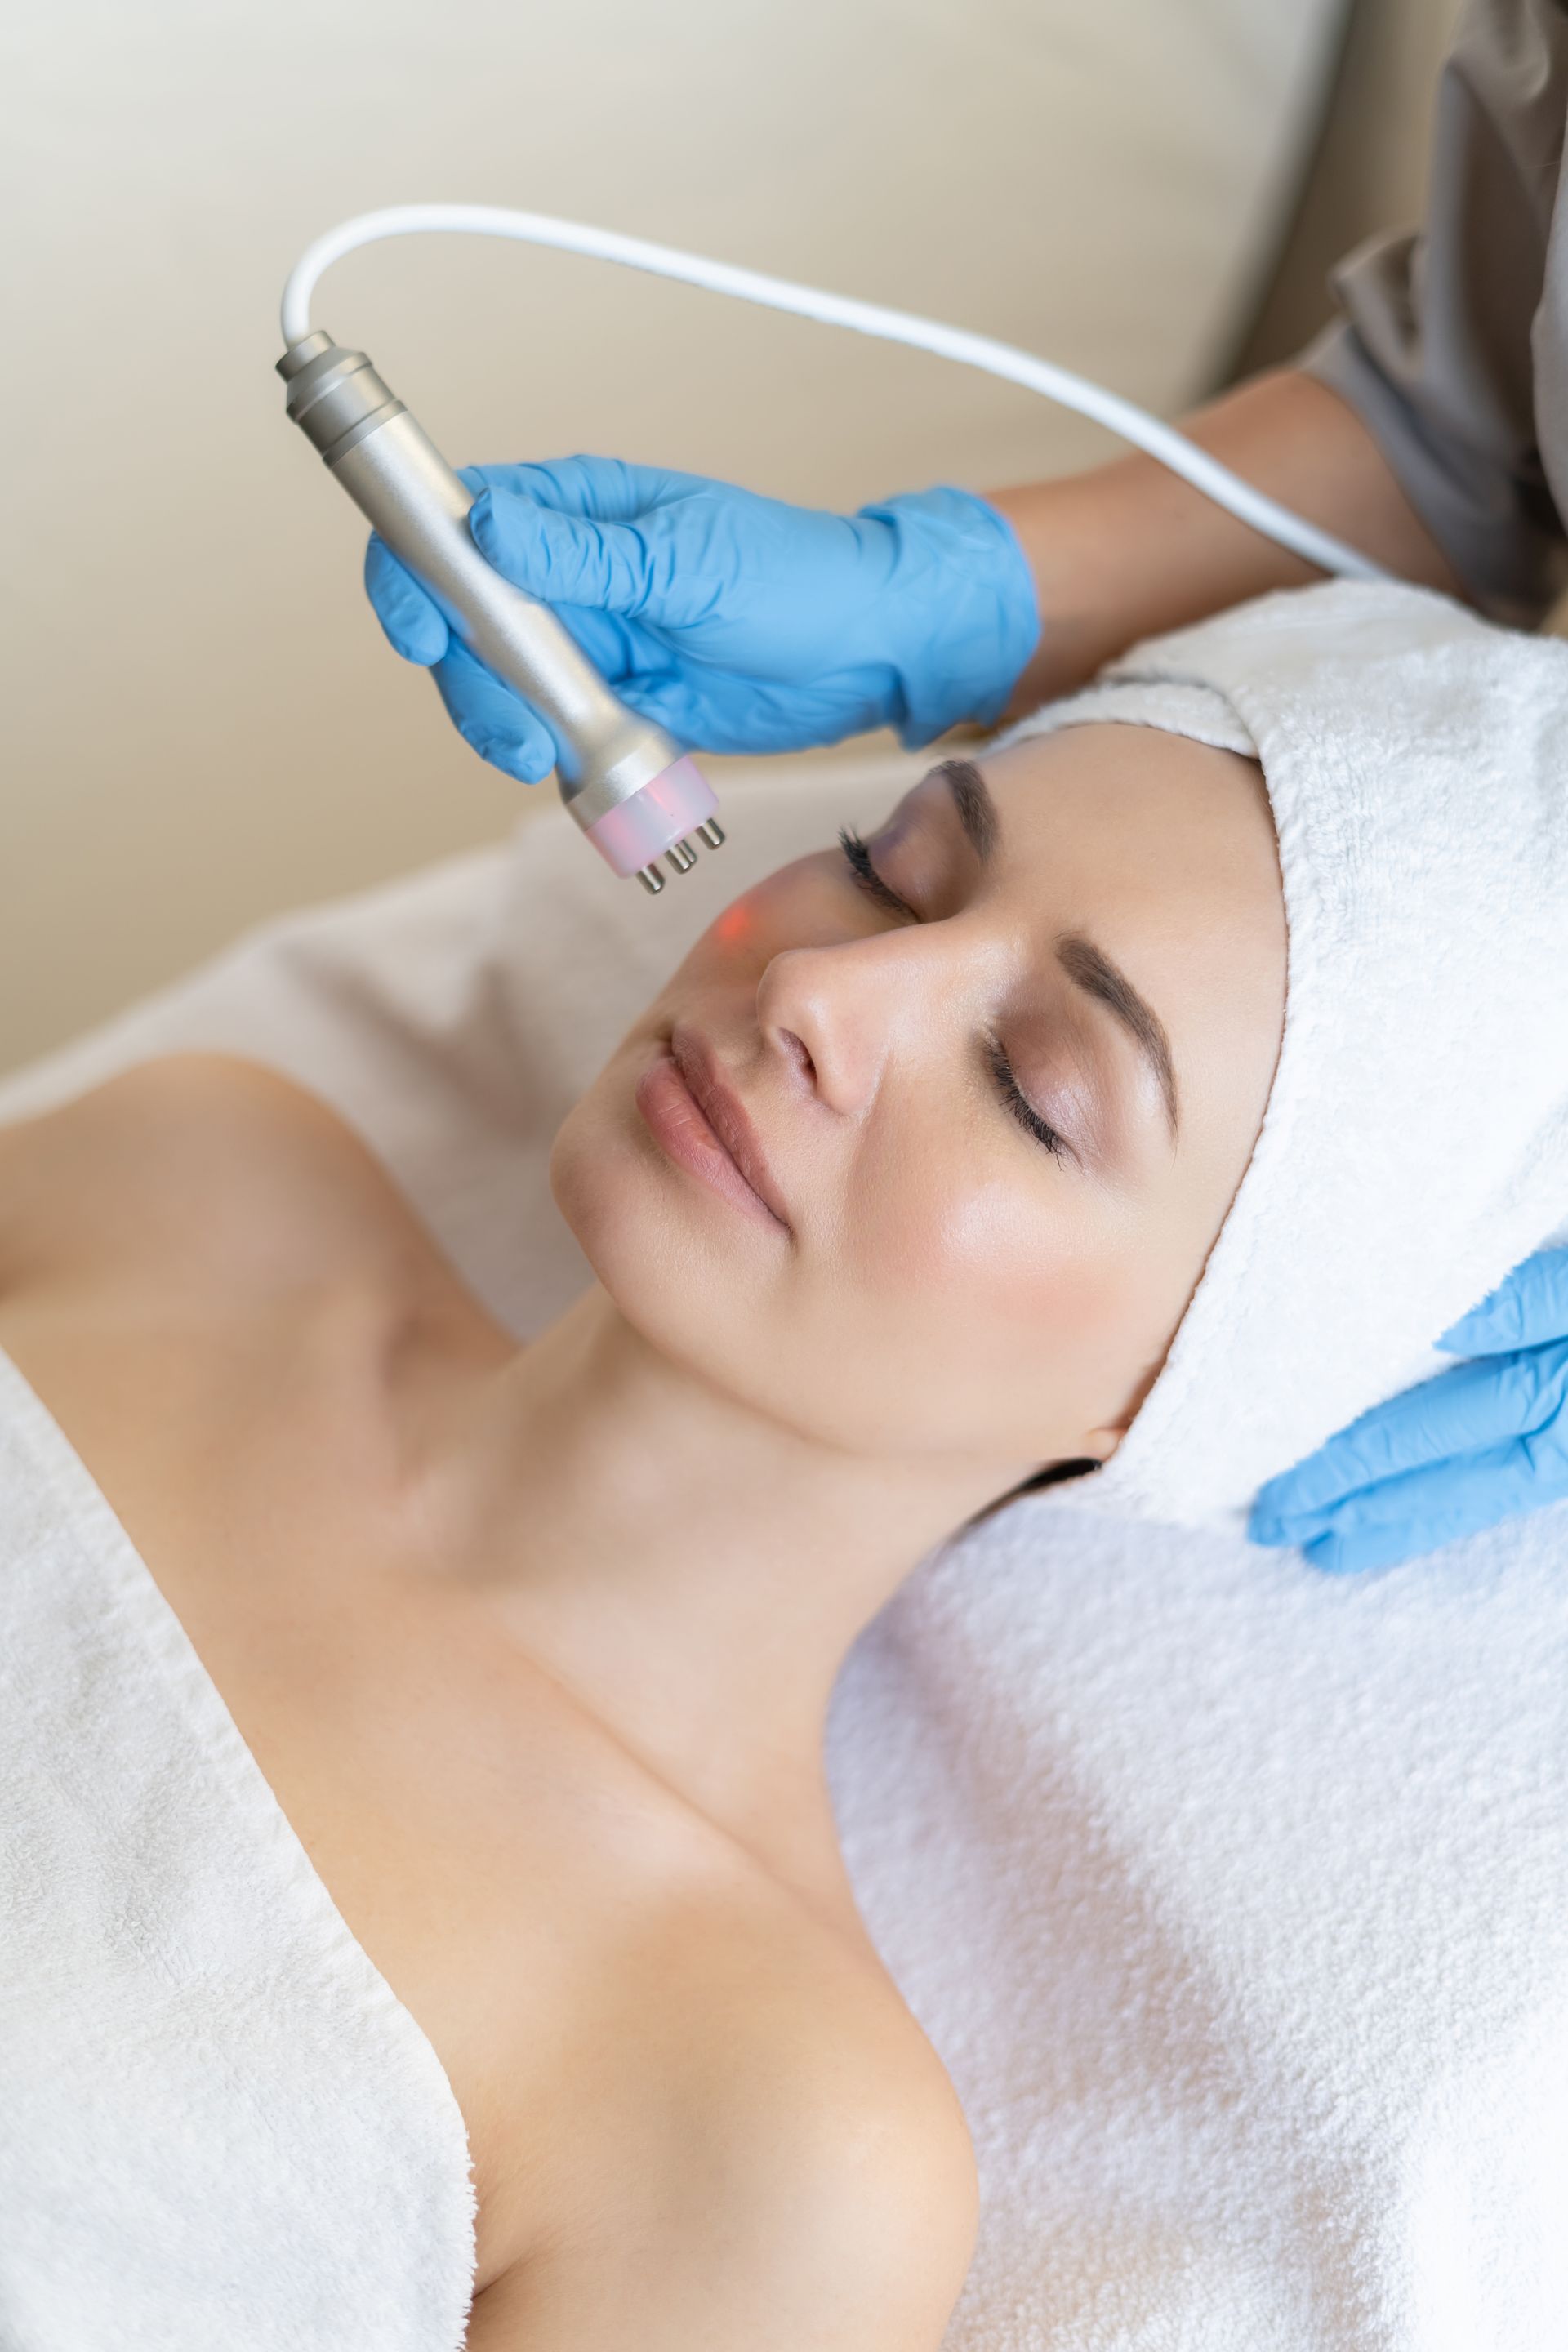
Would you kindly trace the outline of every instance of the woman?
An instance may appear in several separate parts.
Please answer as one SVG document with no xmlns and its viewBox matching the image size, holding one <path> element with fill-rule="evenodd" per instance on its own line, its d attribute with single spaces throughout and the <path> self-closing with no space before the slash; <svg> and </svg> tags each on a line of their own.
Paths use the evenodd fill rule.
<svg viewBox="0 0 1568 2352">
<path fill-rule="evenodd" d="M 963 2117 L 858 1921 L 823 1780 L 823 1717 L 839 1660 L 923 1552 L 1042 1470 L 1105 1462 L 1086 1496 L 1167 1520 L 1235 1510 L 1321 1433 L 1430 1369 L 1424 1342 L 1550 1231 L 1568 1164 L 1568 802 L 1562 786 L 1568 647 L 1498 631 L 1424 592 L 1342 586 L 1266 603 L 1158 644 L 978 763 L 942 762 L 872 836 L 786 866 L 719 918 L 563 1127 L 553 1181 L 599 1283 L 522 1352 L 460 1286 L 371 1157 L 320 1104 L 244 1066 L 190 1058 L 134 1071 L 0 1141 L 0 1566 L 6 1575 L 0 1941 L 12 2022 L 0 2037 L 0 2320 L 17 2352 L 244 2341 L 248 2348 L 645 2346 L 935 2347 L 967 2264 L 976 2200 Z M 472 2158 L 478 2257 L 460 2193 Z"/>
<path fill-rule="evenodd" d="M 1140 454 L 981 499 L 952 488 L 897 495 L 846 517 L 805 509 L 700 478 L 595 457 L 472 469 L 474 536 L 489 561 L 531 594 L 555 604 L 622 694 L 687 742 L 713 751 L 784 751 L 884 724 L 921 745 L 960 719 L 982 721 L 1074 687 L 1132 641 L 1311 576 L 1310 568 Z M 1568 14 L 1556 0 L 1468 0 L 1436 93 L 1427 215 L 1421 234 L 1389 233 L 1346 257 L 1333 272 L 1336 320 L 1293 364 L 1247 380 L 1185 421 L 1187 434 L 1242 476 L 1405 578 L 1463 595 L 1483 612 L 1534 626 L 1562 590 L 1568 500 L 1568 184 L 1562 169 L 1568 97 Z M 1568 1493 L 1568 1412 L 1554 1389 L 1555 1349 L 1568 1339 L 1568 1308 L 1549 1258 L 1518 1273 L 1520 1310 L 1537 1340 L 1527 1365 L 1477 1384 L 1468 1417 L 1438 1430 L 1423 1424 L 1419 1403 L 1390 1404 L 1377 1449 L 1341 1437 L 1259 1499 L 1254 1537 L 1295 1545 L 1334 1570 L 1378 1565 Z M 444 701 L 467 741 L 505 772 L 535 782 L 550 770 L 554 747 L 542 721 L 463 653 L 426 595 L 373 538 L 365 574 L 374 604 L 396 651 L 433 668 Z M 1525 1460 L 1501 1443 L 1552 1420 L 1557 1438 Z"/>
<path fill-rule="evenodd" d="M 561 1132 L 553 1182 L 599 1284 L 522 1352 L 467 1294 L 370 1155 L 324 1107 L 256 1068 L 211 1057 L 151 1064 L 0 1138 L 0 1345 L 75 1447 L 189 1638 L 343 1921 L 435 2050 L 462 2113 L 479 2202 L 468 2346 L 585 2352 L 615 2344 L 934 2348 L 963 2278 L 974 2224 L 973 2168 L 961 2112 L 858 1921 L 824 1783 L 820 1741 L 828 1692 L 848 1644 L 923 1551 L 1045 1465 L 1109 1456 L 1160 1364 L 1253 1149 L 1279 1040 L 1286 942 L 1268 802 L 1248 759 L 1148 730 L 1088 726 L 932 772 L 876 835 L 786 866 L 723 915 L 637 1024 Z"/>
</svg>

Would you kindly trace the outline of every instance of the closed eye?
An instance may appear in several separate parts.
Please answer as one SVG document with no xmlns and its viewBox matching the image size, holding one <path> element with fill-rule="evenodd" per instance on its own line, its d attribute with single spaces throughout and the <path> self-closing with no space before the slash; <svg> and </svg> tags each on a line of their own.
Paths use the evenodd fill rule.
<svg viewBox="0 0 1568 2352">
<path fill-rule="evenodd" d="M 1039 1115 L 1019 1087 L 1004 1047 L 998 1039 L 989 1035 L 985 1042 L 987 1059 L 996 1086 L 1005 1106 L 1022 1127 L 1056 1157 L 1065 1157 L 1070 1150 L 1062 1135 Z"/>
<path fill-rule="evenodd" d="M 1007 1110 L 1034 1139 L 1057 1157 L 1066 1157 L 1069 1149 L 1061 1134 L 1039 1115 L 1020 1088 L 1001 1041 L 989 1034 L 984 1041 L 986 1057 L 995 1086 Z M 866 840 L 853 828 L 846 825 L 839 830 L 838 840 L 855 884 L 877 904 L 906 922 L 921 920 L 918 911 L 893 890 L 874 869 Z"/>
<path fill-rule="evenodd" d="M 876 903 L 907 921 L 919 921 L 918 912 L 887 885 L 878 874 L 872 865 L 868 845 L 855 829 L 846 825 L 838 831 L 839 843 L 856 885 Z"/>
</svg>

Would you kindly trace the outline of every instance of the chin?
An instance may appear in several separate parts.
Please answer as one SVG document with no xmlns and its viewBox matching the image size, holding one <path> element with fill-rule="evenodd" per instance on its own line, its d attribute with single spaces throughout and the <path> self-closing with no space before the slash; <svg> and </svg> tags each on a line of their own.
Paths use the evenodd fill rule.
<svg viewBox="0 0 1568 2352">
<path fill-rule="evenodd" d="M 665 1045 L 661 1035 L 652 1032 L 627 1039 L 561 1126 L 551 1152 L 550 1179 L 553 1199 L 601 1284 L 626 1318 L 653 1344 L 686 1363 L 713 1368 L 702 1335 L 723 1329 L 752 1339 L 764 1307 L 757 1293 L 755 1251 L 747 1247 L 748 1227 L 720 1202 L 710 1202 L 668 1162 L 642 1121 L 634 1098 L 638 1078 Z"/>
<path fill-rule="evenodd" d="M 641 1134 L 634 1097 L 637 1077 L 655 1049 L 653 1040 L 626 1040 L 562 1123 L 550 1151 L 549 1178 L 554 1202 L 602 1282 L 614 1290 L 608 1264 L 626 1249 L 638 1253 L 648 1245 L 648 1225 L 658 1219 L 657 1170 L 651 1140 Z"/>
<path fill-rule="evenodd" d="M 554 1199 L 599 1282 L 628 1325 L 661 1357 L 723 1395 L 793 1427 L 812 1427 L 813 1414 L 801 1414 L 802 1397 L 816 1399 L 819 1380 L 801 1380 L 802 1334 L 793 1330 L 787 1275 L 781 1286 L 777 1256 L 764 1230 L 705 1192 L 668 1161 L 647 1128 L 634 1100 L 637 1085 L 650 1059 L 664 1049 L 662 1035 L 629 1038 L 559 1129 L 550 1161 Z"/>
</svg>

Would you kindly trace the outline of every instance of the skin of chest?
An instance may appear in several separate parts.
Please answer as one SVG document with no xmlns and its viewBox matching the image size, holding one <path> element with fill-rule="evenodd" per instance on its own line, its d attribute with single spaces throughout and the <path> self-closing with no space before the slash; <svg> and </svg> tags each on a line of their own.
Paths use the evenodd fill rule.
<svg viewBox="0 0 1568 2352">
<path fill-rule="evenodd" d="M 666 2119 L 701 2079 L 716 2017 L 755 2016 L 785 2045 L 804 2015 L 903 2013 L 849 1901 L 816 1917 L 647 1771 L 512 1641 L 469 1583 L 430 1574 L 429 1531 L 390 1471 L 377 1352 L 405 1304 L 379 1280 L 310 1280 L 315 1244 L 300 1204 L 299 1284 L 274 1254 L 261 1270 L 190 1219 L 139 1221 L 122 1197 L 112 1227 L 56 1181 L 47 1248 L 0 1259 L 0 1339 L 86 1462 L 196 1650 L 339 1912 L 441 2059 L 467 2126 L 479 2206 L 476 2291 L 517 2275 L 538 2252 L 590 2244 L 660 2168 Z M 486 1344 L 458 1322 L 458 1349 Z"/>
</svg>

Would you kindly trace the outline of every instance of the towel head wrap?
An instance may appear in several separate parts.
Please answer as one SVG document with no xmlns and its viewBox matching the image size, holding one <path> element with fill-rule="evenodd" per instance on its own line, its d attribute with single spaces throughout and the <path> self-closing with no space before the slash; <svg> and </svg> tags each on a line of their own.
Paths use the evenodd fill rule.
<svg viewBox="0 0 1568 2352">
<path fill-rule="evenodd" d="M 1265 1120 L 1246 1174 L 1161 1371 L 1119 1452 L 1097 1479 L 1066 1489 L 1077 1504 L 1196 1524 L 1243 1511 L 1256 1489 L 1365 1409 L 1444 1366 L 1433 1341 L 1568 1216 L 1568 643 L 1506 632 L 1432 593 L 1393 584 L 1339 583 L 1273 596 L 1134 648 L 1083 692 L 1041 709 L 994 747 L 1070 726 L 1110 721 L 1156 728 L 1259 760 L 1278 835 L 1289 938 L 1284 1037 Z"/>
</svg>

